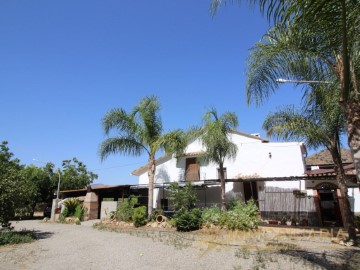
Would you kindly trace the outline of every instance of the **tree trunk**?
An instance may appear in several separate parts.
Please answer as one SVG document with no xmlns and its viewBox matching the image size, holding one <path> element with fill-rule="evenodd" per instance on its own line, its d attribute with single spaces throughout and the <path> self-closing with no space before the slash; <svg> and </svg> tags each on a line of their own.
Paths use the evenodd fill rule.
<svg viewBox="0 0 360 270">
<path fill-rule="evenodd" d="M 337 64 L 337 71 L 341 84 L 341 92 L 340 103 L 345 113 L 347 125 L 348 137 L 348 144 L 351 150 L 356 171 L 357 181 L 360 182 L 360 108 L 357 85 L 356 77 L 354 73 L 351 75 L 351 68 L 348 47 L 348 39 L 347 16 L 347 8 L 345 0 L 341 0 L 342 34 L 342 58 L 338 59 Z M 353 78 L 353 85 L 351 85 L 351 77 Z M 352 89 L 354 93 L 350 93 Z"/>
<path fill-rule="evenodd" d="M 150 156 L 149 158 L 148 165 L 148 177 L 149 181 L 148 194 L 148 216 L 149 218 L 153 210 L 153 201 L 154 183 L 154 179 L 156 167 L 155 161 L 155 157 L 154 156 Z"/>
<path fill-rule="evenodd" d="M 348 144 L 351 150 L 356 171 L 357 181 L 360 182 L 360 104 L 358 100 L 350 100 L 346 103 L 342 104 L 345 111 L 347 126 L 348 140 Z"/>
<path fill-rule="evenodd" d="M 219 165 L 219 173 L 221 185 L 221 209 L 222 211 L 226 211 L 227 208 L 225 194 L 225 183 L 224 170 L 223 165 L 221 162 Z"/>
<path fill-rule="evenodd" d="M 356 236 L 353 214 L 352 215 L 348 195 L 348 190 L 346 184 L 345 178 L 346 178 L 344 169 L 342 163 L 340 149 L 336 148 L 337 149 L 332 149 L 331 153 L 335 164 L 335 169 L 338 186 L 340 190 L 340 195 L 339 202 L 340 210 L 344 227 L 348 234 L 350 239 L 355 240 Z"/>
</svg>

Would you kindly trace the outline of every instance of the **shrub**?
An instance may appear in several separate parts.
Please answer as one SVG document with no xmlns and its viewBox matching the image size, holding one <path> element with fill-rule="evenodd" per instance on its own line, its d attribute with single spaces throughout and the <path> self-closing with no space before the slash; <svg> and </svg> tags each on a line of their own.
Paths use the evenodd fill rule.
<svg viewBox="0 0 360 270">
<path fill-rule="evenodd" d="M 230 230 L 246 230 L 253 229 L 258 227 L 260 221 L 259 216 L 259 211 L 257 206 L 254 200 L 249 200 L 247 204 L 238 200 L 236 201 L 232 201 L 231 205 L 227 211 L 221 211 L 219 208 L 215 207 L 203 210 L 202 219 L 204 225 L 209 226 L 210 224 L 217 225 L 224 227 Z"/>
<path fill-rule="evenodd" d="M 207 226 L 211 224 L 215 225 L 219 225 L 221 221 L 222 217 L 224 213 L 216 206 L 215 206 L 211 208 L 204 209 L 202 213 L 202 221 L 205 226 Z"/>
<path fill-rule="evenodd" d="M 135 227 L 139 227 L 145 225 L 146 223 L 146 219 L 147 217 L 146 212 L 147 208 L 145 206 L 142 206 L 135 208 L 132 215 L 132 220 L 134 224 Z"/>
<path fill-rule="evenodd" d="M 172 203 L 174 211 L 178 211 L 189 210 L 195 208 L 195 206 L 197 199 L 196 193 L 194 188 L 191 183 L 187 183 L 184 187 L 180 187 L 178 183 L 171 183 L 169 187 L 169 193 L 168 198 L 171 203 Z"/>
<path fill-rule="evenodd" d="M 66 222 L 65 221 L 65 218 L 69 216 L 69 212 L 67 207 L 65 206 L 61 213 L 60 213 L 59 217 L 59 221 L 62 223 Z"/>
<path fill-rule="evenodd" d="M 78 218 L 75 223 L 77 225 L 81 225 L 81 222 Z"/>
<path fill-rule="evenodd" d="M 68 210 L 68 216 L 72 216 L 75 215 L 75 212 L 78 205 L 81 205 L 79 200 L 77 198 L 73 198 L 68 200 L 67 199 L 64 203 L 64 205 Z"/>
<path fill-rule="evenodd" d="M 254 200 L 249 200 L 246 204 L 241 201 L 237 201 L 234 205 L 232 209 L 224 212 L 220 219 L 219 224 L 220 225 L 232 230 L 238 229 L 241 230 L 247 230 L 257 228 L 260 222 L 259 217 L 259 211 L 257 206 Z"/>
<path fill-rule="evenodd" d="M 74 216 L 78 218 L 80 222 L 82 219 L 83 221 L 83 216 L 84 218 L 85 211 L 84 207 L 79 204 L 79 205 L 76 206 Z"/>
<path fill-rule="evenodd" d="M 192 208 L 194 209 L 180 211 L 174 215 L 175 226 L 178 231 L 189 231 L 196 230 L 200 228 L 202 223 L 202 212 L 201 210 L 197 208 Z"/>
<path fill-rule="evenodd" d="M 172 223 L 173 223 L 178 231 L 190 231 L 195 230 L 200 228 L 202 223 L 202 210 L 195 208 L 197 198 L 195 190 L 191 183 L 187 183 L 184 187 L 180 187 L 178 183 L 171 183 L 169 189 L 169 194 L 168 198 L 172 204 L 174 210 L 176 211 L 174 215 Z"/>
<path fill-rule="evenodd" d="M 117 220 L 122 221 L 128 222 L 132 221 L 132 217 L 134 210 L 135 207 L 138 203 L 138 199 L 136 196 L 132 195 L 128 198 L 124 199 L 122 203 L 118 206 L 116 211 L 115 216 Z"/>
</svg>

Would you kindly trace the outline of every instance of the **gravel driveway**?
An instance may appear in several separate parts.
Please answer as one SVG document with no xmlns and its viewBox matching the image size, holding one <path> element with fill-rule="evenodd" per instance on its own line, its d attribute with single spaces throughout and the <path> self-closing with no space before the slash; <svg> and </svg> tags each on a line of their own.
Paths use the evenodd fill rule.
<svg viewBox="0 0 360 270">
<path fill-rule="evenodd" d="M 332 261 L 340 261 L 337 253 L 329 254 L 319 250 L 311 253 L 306 252 L 298 257 L 299 250 L 288 254 L 276 253 L 270 253 L 230 248 L 223 248 L 216 246 L 203 248 L 199 245 L 192 244 L 190 240 L 186 243 L 174 237 L 171 241 L 162 241 L 153 237 L 141 235 L 131 235 L 127 233 L 119 233 L 99 230 L 92 228 L 91 223 L 84 223 L 80 226 L 75 225 L 44 223 L 37 221 L 23 221 L 13 224 L 17 230 L 26 229 L 35 231 L 39 240 L 32 243 L 19 245 L 0 247 L 0 269 L 55 269 L 106 269 L 157 269 L 259 269 L 341 269 L 338 264 L 332 266 L 328 259 L 332 255 Z M 349 250 L 351 259 L 354 253 L 360 254 L 360 250 Z M 339 256 L 348 256 L 345 249 L 341 249 Z M 341 259 L 346 261 L 345 257 Z"/>
<path fill-rule="evenodd" d="M 8 247 L 0 248 L 0 269 L 60 269 L 145 269 L 232 269 L 237 261 L 233 251 L 223 251 L 222 254 L 234 258 L 226 260 L 219 260 L 217 252 L 213 251 L 204 255 L 192 248 L 184 248 L 180 250 L 174 246 L 168 245 L 151 239 L 124 234 L 97 230 L 90 227 L 92 226 L 42 223 L 38 221 L 23 221 L 13 224 L 17 230 L 24 229 L 38 231 L 39 240 L 32 243 Z"/>
</svg>

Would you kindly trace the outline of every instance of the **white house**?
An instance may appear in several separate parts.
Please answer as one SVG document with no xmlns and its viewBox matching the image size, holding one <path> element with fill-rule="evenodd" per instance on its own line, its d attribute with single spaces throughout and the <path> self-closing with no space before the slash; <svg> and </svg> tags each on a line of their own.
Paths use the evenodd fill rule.
<svg viewBox="0 0 360 270">
<path fill-rule="evenodd" d="M 253 197 L 258 203 L 263 219 L 272 220 L 278 220 L 284 217 L 289 219 L 304 220 L 313 225 L 323 225 L 322 218 L 319 214 L 319 193 L 314 192 L 321 183 L 329 183 L 324 177 L 310 176 L 304 174 L 305 168 L 306 146 L 301 142 L 270 142 L 266 139 L 261 138 L 258 134 L 249 134 L 237 131 L 233 131 L 229 138 L 238 146 L 236 158 L 225 160 L 224 166 L 226 182 L 226 195 L 228 199 L 241 199 L 246 201 Z M 166 210 L 170 207 L 167 200 L 167 187 L 170 182 L 184 183 L 190 181 L 196 186 L 199 202 L 198 207 L 206 207 L 221 203 L 220 192 L 220 187 L 217 164 L 206 163 L 196 158 L 206 151 L 199 140 L 195 140 L 187 146 L 184 156 L 177 158 L 170 156 L 164 156 L 157 159 L 156 164 L 154 199 L 153 204 L 154 208 L 162 208 Z M 145 165 L 131 172 L 139 178 L 139 186 L 147 187 L 148 183 L 147 166 Z M 360 212 L 356 207 L 355 212 Z"/>
</svg>

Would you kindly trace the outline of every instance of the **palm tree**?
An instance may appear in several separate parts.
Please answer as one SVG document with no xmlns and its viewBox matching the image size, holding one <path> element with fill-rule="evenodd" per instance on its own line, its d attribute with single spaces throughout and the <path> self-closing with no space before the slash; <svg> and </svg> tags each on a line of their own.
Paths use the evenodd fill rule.
<svg viewBox="0 0 360 270">
<path fill-rule="evenodd" d="M 307 98 L 306 103 L 301 111 L 297 111 L 291 106 L 286 107 L 274 113 L 268 115 L 263 124 L 263 128 L 267 131 L 268 136 L 278 137 L 287 140 L 303 140 L 311 148 L 326 147 L 332 155 L 338 185 L 341 193 L 340 204 L 340 209 L 344 226 L 348 232 L 350 240 L 356 238 L 355 229 L 347 193 L 346 178 L 342 162 L 340 148 L 340 135 L 345 134 L 344 116 L 343 112 L 338 103 L 337 96 L 328 95 L 328 90 L 325 87 L 314 90 Z"/>
<path fill-rule="evenodd" d="M 238 124 L 238 120 L 237 116 L 233 113 L 228 112 L 223 114 L 224 115 L 219 116 L 215 108 L 213 108 L 206 112 L 203 118 L 204 126 L 195 132 L 195 137 L 199 138 L 206 149 L 206 153 L 200 157 L 206 162 L 212 162 L 216 163 L 219 167 L 219 174 L 221 185 L 221 196 L 222 210 L 226 210 L 225 187 L 224 162 L 226 158 L 235 158 L 237 151 L 237 146 L 229 140 L 230 133 Z"/>
<path fill-rule="evenodd" d="M 254 69 L 254 62 L 251 58 L 250 73 L 264 77 L 256 83 L 260 88 L 250 86 L 257 80 L 255 75 L 248 86 L 249 102 L 255 97 L 255 103 L 264 99 L 277 88 L 276 79 L 281 75 L 293 75 L 293 78 L 298 79 L 297 74 L 293 73 L 282 72 L 282 65 L 295 65 L 298 60 L 300 64 L 308 61 L 308 65 L 312 64 L 314 69 L 325 68 L 336 77 L 337 82 L 341 89 L 339 98 L 339 102 L 345 114 L 345 120 L 347 124 L 348 143 L 352 152 L 358 180 L 360 183 L 360 120 L 360 100 L 359 96 L 360 66 L 360 56 L 358 52 L 360 45 L 360 2 L 351 0 L 313 0 L 297 1 L 275 0 L 247 0 L 252 5 L 258 5 L 261 11 L 267 15 L 268 20 L 276 23 L 275 28 L 265 38 L 263 45 L 276 44 L 278 49 L 282 50 L 283 61 L 279 60 L 282 56 L 278 55 L 278 63 L 264 61 L 259 65 L 260 69 Z M 211 10 L 215 13 L 224 0 L 212 0 Z M 279 29 L 288 35 L 277 36 L 282 39 L 271 40 L 271 35 Z M 308 60 L 300 59 L 305 56 Z M 264 55 L 263 53 L 264 59 L 270 59 Z M 304 40 L 298 39 L 305 36 Z M 298 41 L 298 47 L 294 39 Z M 260 68 L 265 74 L 261 74 Z M 255 47 L 259 49 L 259 44 Z"/>
<path fill-rule="evenodd" d="M 254 102 L 258 105 L 262 103 L 272 92 L 276 91 L 279 84 L 278 78 L 285 77 L 297 80 L 316 81 L 327 81 L 328 94 L 333 95 L 336 90 L 340 88 L 340 93 L 338 100 L 341 100 L 340 104 L 344 113 L 344 123 L 347 123 L 348 142 L 353 154 L 355 164 L 357 167 L 357 175 L 359 179 L 360 168 L 358 167 L 360 160 L 358 156 L 360 155 L 360 126 L 357 120 L 360 116 L 360 109 L 357 91 L 353 90 L 345 99 L 341 85 L 343 84 L 342 67 L 342 62 L 339 57 L 339 53 L 335 51 L 332 44 L 335 41 L 319 32 L 312 31 L 308 31 L 307 25 L 301 25 L 295 24 L 293 25 L 283 26 L 279 25 L 270 30 L 263 38 L 263 40 L 254 47 L 249 58 L 247 90 L 248 98 L 248 103 Z M 360 57 L 354 57 L 354 64 L 360 65 Z M 354 72 L 353 77 L 354 84 L 360 77 L 360 72 L 357 76 Z M 304 87 L 311 91 L 313 87 L 308 85 Z"/>
<path fill-rule="evenodd" d="M 140 102 L 132 111 L 128 113 L 122 108 L 117 109 L 113 109 L 106 113 L 102 121 L 103 130 L 108 137 L 113 130 L 119 133 L 114 136 L 106 139 L 101 143 L 99 152 L 102 161 L 112 154 L 117 154 L 139 156 L 145 152 L 148 156 L 148 177 L 149 181 L 148 198 L 148 214 L 151 215 L 153 208 L 153 198 L 154 180 L 156 169 L 156 164 L 155 155 L 159 150 L 163 150 L 168 154 L 181 154 L 186 145 L 184 133 L 180 130 L 175 130 L 171 132 L 163 134 L 163 128 L 160 113 L 160 105 L 157 96 L 144 97 Z"/>
</svg>

